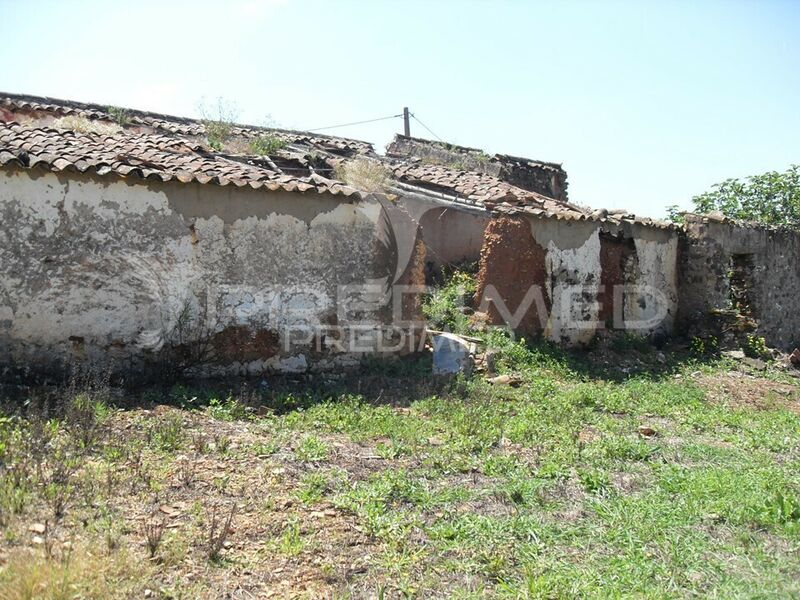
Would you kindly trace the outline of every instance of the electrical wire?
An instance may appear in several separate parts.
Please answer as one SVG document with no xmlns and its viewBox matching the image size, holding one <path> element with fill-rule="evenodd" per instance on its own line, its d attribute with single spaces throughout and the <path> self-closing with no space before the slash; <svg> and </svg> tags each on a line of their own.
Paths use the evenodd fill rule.
<svg viewBox="0 0 800 600">
<path fill-rule="evenodd" d="M 445 141 L 441 138 L 426 125 L 418 118 L 416 116 L 414 113 L 409 113 L 411 117 L 421 125 L 425 129 L 438 140 L 441 142 Z"/>
<path fill-rule="evenodd" d="M 373 119 L 354 122 L 324 127 L 306 130 L 310 132 L 314 132 L 326 130 L 357 125 L 369 123 L 391 119 L 401 117 L 403 116 L 403 113 L 389 116 Z"/>
</svg>

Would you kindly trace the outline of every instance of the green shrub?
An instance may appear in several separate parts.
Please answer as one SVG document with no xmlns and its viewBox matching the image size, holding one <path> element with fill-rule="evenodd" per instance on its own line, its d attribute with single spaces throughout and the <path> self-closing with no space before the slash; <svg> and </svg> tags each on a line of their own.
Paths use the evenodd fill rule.
<svg viewBox="0 0 800 600">
<path fill-rule="evenodd" d="M 262 134 L 249 141 L 249 148 L 252 153 L 261 156 L 273 154 L 285 147 L 287 143 L 282 139 L 274 135 L 266 134 Z"/>
<path fill-rule="evenodd" d="M 469 306 L 477 287 L 474 275 L 466 270 L 456 270 L 449 278 L 446 284 L 427 296 L 423 304 L 423 313 L 428 320 L 431 328 L 449 331 L 461 334 L 467 334 L 470 330 L 470 320 L 464 308 Z"/>
<path fill-rule="evenodd" d="M 714 355 L 719 352 L 719 340 L 714 336 L 700 337 L 694 336 L 690 343 L 690 353 L 699 357 Z"/>
<path fill-rule="evenodd" d="M 251 420 L 253 417 L 253 410 L 238 400 L 228 396 L 224 402 L 212 397 L 207 408 L 208 414 L 214 419 L 222 421 Z"/>
<path fill-rule="evenodd" d="M 766 342 L 764 337 L 748 335 L 743 350 L 746 356 L 754 358 L 766 358 L 770 357 L 770 353 L 767 347 Z"/>
</svg>

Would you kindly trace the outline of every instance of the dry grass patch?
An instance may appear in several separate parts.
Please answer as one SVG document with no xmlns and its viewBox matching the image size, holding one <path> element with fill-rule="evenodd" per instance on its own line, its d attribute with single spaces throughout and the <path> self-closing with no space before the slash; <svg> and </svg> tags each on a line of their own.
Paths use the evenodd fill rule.
<svg viewBox="0 0 800 600">
<path fill-rule="evenodd" d="M 760 410 L 784 408 L 794 412 L 800 414 L 800 392 L 796 386 L 763 377 L 758 377 L 739 371 L 730 371 L 696 375 L 694 381 L 705 391 L 708 398 L 712 401 L 722 403 L 735 408 L 750 408 Z"/>
<path fill-rule="evenodd" d="M 389 180 L 389 174 L 385 167 L 377 161 L 364 158 L 359 158 L 352 160 L 343 162 L 337 166 L 334 172 L 335 178 L 360 191 L 371 193 L 381 193 L 385 190 Z"/>
<path fill-rule="evenodd" d="M 85 134 L 95 134 L 108 136 L 117 134 L 123 131 L 123 127 L 115 123 L 110 123 L 97 120 L 93 120 L 83 117 L 75 115 L 62 117 L 53 121 L 53 126 L 58 129 Z"/>
<path fill-rule="evenodd" d="M 28 548 L 20 548 L 11 553 L 0 568 L 0 595 L 5 600 L 73 600 L 77 598 L 84 600 L 102 600 L 113 598 L 144 597 L 152 567 L 144 557 L 123 550 L 110 554 L 98 547 L 80 545 L 73 547 L 61 546 L 56 557 L 46 558 L 42 552 Z"/>
</svg>

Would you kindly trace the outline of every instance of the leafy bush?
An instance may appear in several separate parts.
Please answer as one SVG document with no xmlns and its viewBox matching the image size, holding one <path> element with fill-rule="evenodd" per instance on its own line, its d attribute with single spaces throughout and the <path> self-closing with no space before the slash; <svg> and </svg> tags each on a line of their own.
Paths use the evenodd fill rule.
<svg viewBox="0 0 800 600">
<path fill-rule="evenodd" d="M 719 211 L 729 218 L 778 225 L 800 225 L 800 165 L 792 165 L 783 173 L 775 171 L 749 177 L 744 180 L 736 179 L 729 179 L 713 186 L 711 191 L 695 196 L 692 200 L 695 212 L 704 213 Z M 677 215 L 677 207 L 669 207 L 669 211 L 674 220 Z"/>
</svg>

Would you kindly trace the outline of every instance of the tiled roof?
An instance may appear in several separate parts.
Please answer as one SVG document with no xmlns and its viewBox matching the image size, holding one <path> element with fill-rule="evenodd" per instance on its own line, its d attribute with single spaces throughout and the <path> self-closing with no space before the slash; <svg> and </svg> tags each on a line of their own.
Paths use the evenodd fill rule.
<svg viewBox="0 0 800 600">
<path fill-rule="evenodd" d="M 427 164 L 417 158 L 401 162 L 393 167 L 392 172 L 395 179 L 401 182 L 450 195 L 460 202 L 492 208 L 499 204 L 535 207 L 546 210 L 580 214 L 587 213 L 584 209 L 566 202 L 558 201 L 538 193 L 523 189 L 505 182 L 492 175 L 470 171 L 458 170 L 441 165 Z"/>
<path fill-rule="evenodd" d="M 514 205 L 504 202 L 492 207 L 492 213 L 497 216 L 504 215 L 527 214 L 541 218 L 553 218 L 557 220 L 574 221 L 587 221 L 614 226 L 626 224 L 636 224 L 659 229 L 670 229 L 675 230 L 680 229 L 680 225 L 667 221 L 638 216 L 623 210 L 617 211 L 610 211 L 603 209 L 593 210 L 578 208 L 574 210 L 565 207 L 559 203 L 538 207 L 530 205 Z"/>
<path fill-rule="evenodd" d="M 454 202 L 492 210 L 498 206 L 521 206 L 574 218 L 589 214 L 585 209 L 508 183 L 491 173 L 457 169 L 412 157 L 379 157 L 368 142 L 304 132 L 236 125 L 230 126 L 229 137 L 238 143 L 226 151 L 214 151 L 206 143 L 206 127 L 203 121 L 126 109 L 124 128 L 116 125 L 112 109 L 99 105 L 0 92 L 0 166 L 15 165 L 25 168 L 43 168 L 55 171 L 74 171 L 164 181 L 194 182 L 289 191 L 328 193 L 361 198 L 363 193 L 330 177 L 336 165 L 344 160 L 362 157 L 382 161 L 396 182 L 418 190 L 444 194 Z M 265 156 L 249 155 L 249 141 L 266 133 L 279 139 L 285 146 Z M 74 117 L 105 126 L 92 128 L 85 132 L 66 129 L 58 119 Z"/>
<path fill-rule="evenodd" d="M 0 92 L 0 120 L 10 120 L 2 118 L 3 110 L 13 113 L 29 114 L 33 116 L 50 115 L 58 117 L 67 116 L 78 116 L 92 120 L 115 121 L 107 106 L 49 98 Z M 346 157 L 361 155 L 375 156 L 374 149 L 370 143 L 359 140 L 276 128 L 268 128 L 237 124 L 232 126 L 230 134 L 235 137 L 252 138 L 267 132 L 290 144 L 300 145 Z M 145 131 L 175 134 L 185 136 L 206 136 L 205 124 L 200 120 L 129 109 L 124 109 L 131 128 Z"/>
<path fill-rule="evenodd" d="M 201 143 L 187 139 L 157 134 L 121 132 L 117 134 L 81 133 L 46 127 L 28 127 L 15 123 L 0 123 L 0 166 L 15 165 L 27 168 L 39 167 L 54 171 L 92 172 L 102 176 L 112 173 L 125 177 L 135 177 L 152 180 L 208 183 L 300 192 L 312 191 L 361 197 L 355 189 L 313 173 L 303 177 L 293 176 L 264 164 L 266 160 L 259 157 L 236 157 L 208 152 Z"/>
</svg>

